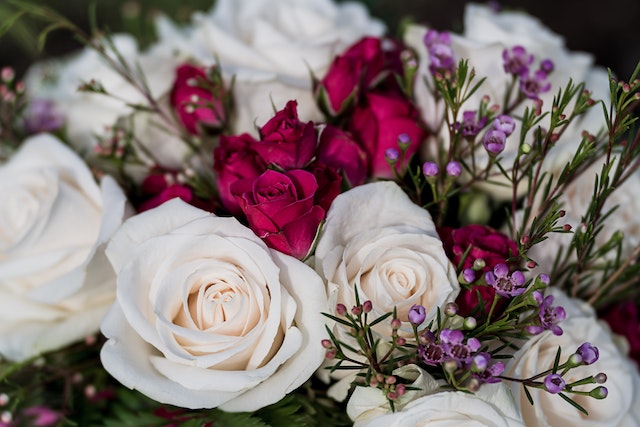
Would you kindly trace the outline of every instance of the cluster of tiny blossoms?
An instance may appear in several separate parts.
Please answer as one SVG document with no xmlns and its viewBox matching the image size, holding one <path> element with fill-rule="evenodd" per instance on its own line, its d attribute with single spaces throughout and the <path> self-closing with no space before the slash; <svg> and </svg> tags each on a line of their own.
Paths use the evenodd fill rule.
<svg viewBox="0 0 640 427">
<path fill-rule="evenodd" d="M 585 341 L 561 364 L 560 348 L 554 365 L 530 377 L 517 379 L 503 375 L 507 363 L 519 341 L 546 331 L 559 335 L 563 334 L 559 323 L 566 317 L 564 307 L 554 305 L 554 296 L 543 294 L 550 280 L 545 274 L 527 282 L 522 272 L 518 270 L 511 272 L 506 264 L 499 264 L 482 275 L 476 273 L 484 266 L 479 261 L 474 268 L 465 268 L 458 278 L 462 284 L 489 286 L 496 294 L 487 313 L 479 309 L 474 315 L 460 316 L 457 304 L 450 302 L 444 306 L 436 319 L 426 324 L 426 308 L 420 305 L 413 305 L 408 314 L 408 319 L 413 328 L 413 337 L 407 338 L 397 334 L 402 323 L 393 312 L 374 319 L 368 318 L 373 308 L 371 301 L 359 302 L 349 309 L 341 303 L 336 306 L 335 315 L 325 315 L 345 327 L 353 341 L 343 342 L 330 332 L 330 339 L 323 340 L 322 345 L 326 350 L 326 358 L 333 362 L 330 371 L 350 369 L 359 371 L 355 386 L 375 387 L 381 390 L 393 409 L 393 403 L 407 391 L 415 388 L 393 372 L 398 368 L 408 364 L 418 365 L 440 382 L 442 390 L 461 390 L 474 393 L 485 383 L 507 381 L 521 383 L 525 388 L 537 388 L 553 394 L 562 394 L 567 401 L 566 393 L 589 396 L 600 400 L 608 395 L 606 387 L 599 385 L 606 381 L 606 375 L 602 373 L 571 382 L 564 381 L 566 374 L 576 367 L 597 362 L 599 355 L 598 348 Z M 382 321 L 390 321 L 391 336 L 380 336 L 371 328 Z M 586 384 L 599 384 L 590 391 L 575 390 Z"/>
</svg>

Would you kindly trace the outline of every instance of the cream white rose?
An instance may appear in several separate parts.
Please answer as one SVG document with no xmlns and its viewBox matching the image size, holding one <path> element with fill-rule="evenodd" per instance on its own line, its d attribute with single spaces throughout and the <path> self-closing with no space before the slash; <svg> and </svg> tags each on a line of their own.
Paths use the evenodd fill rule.
<svg viewBox="0 0 640 427">
<path fill-rule="evenodd" d="M 356 187 L 338 196 L 331 206 L 317 246 L 315 262 L 316 270 L 326 279 L 332 311 L 337 303 L 343 304 L 349 309 L 356 304 L 355 295 L 356 289 L 361 302 L 371 300 L 374 307 L 369 318 L 374 319 L 395 309 L 406 333 L 413 331 L 408 319 L 408 312 L 415 303 L 426 308 L 426 323 L 435 318 L 438 308 L 455 299 L 459 291 L 459 286 L 454 269 L 447 257 L 428 212 L 413 203 L 394 182 L 379 182 Z M 390 336 L 391 329 L 387 322 L 382 322 L 374 327 L 377 332 Z"/>
<path fill-rule="evenodd" d="M 276 402 L 306 381 L 318 367 L 324 358 L 324 350 L 320 344 L 325 335 L 322 312 L 326 310 L 326 297 L 322 281 L 312 269 L 296 259 L 267 248 L 259 238 L 233 218 L 220 218 L 175 199 L 156 208 L 133 217 L 115 234 L 107 249 L 108 256 L 117 273 L 117 300 L 102 324 L 102 331 L 108 339 L 101 353 L 101 360 L 106 370 L 127 387 L 138 390 L 157 401 L 187 408 L 221 408 L 228 411 L 252 411 Z"/>
<path fill-rule="evenodd" d="M 593 99 L 609 100 L 609 84 L 606 70 L 595 66 L 593 56 L 582 52 L 571 52 L 566 48 L 563 38 L 550 30 L 535 18 L 521 12 L 495 12 L 487 6 L 468 4 L 465 9 L 463 35 L 451 34 L 451 45 L 456 61 L 467 58 L 470 66 L 475 69 L 476 81 L 486 76 L 484 84 L 463 106 L 461 111 L 478 109 L 482 96 L 488 95 L 492 103 L 503 104 L 507 87 L 512 77 L 503 70 L 502 51 L 520 45 L 536 57 L 531 67 L 537 69 L 540 60 L 551 59 L 554 64 L 554 71 L 547 77 L 552 89 L 540 95 L 545 108 L 550 108 L 557 91 L 565 88 L 570 78 L 575 83 L 584 82 Z M 581 140 L 581 133 L 585 129 L 594 134 L 605 126 L 601 109 L 595 106 L 572 123 L 565 131 L 545 163 L 546 170 L 558 174 L 574 154 Z M 416 98 L 425 120 L 431 129 L 436 129 L 444 114 L 444 105 L 436 102 L 421 79 L 416 79 Z M 405 42 L 417 51 L 420 58 L 419 71 L 422 75 L 430 76 L 428 71 L 429 59 L 423 38 L 428 29 L 421 26 L 410 26 L 405 35 Z M 520 145 L 520 126 L 517 120 L 517 126 L 512 135 L 507 138 L 505 149 L 501 154 L 503 158 L 502 165 L 508 168 L 512 165 Z M 510 199 L 512 195 L 511 186 L 491 185 L 491 196 L 500 199 Z M 532 108 L 532 101 L 526 101 L 511 112 L 511 116 L 522 116 L 526 107 Z M 476 154 L 477 164 L 485 165 L 489 157 L 481 145 Z M 448 129 L 439 135 L 448 145 Z M 541 121 L 541 126 L 548 128 L 549 118 Z M 519 191 L 525 191 L 527 186 L 523 185 Z M 503 180 L 501 173 L 496 179 Z M 565 112 L 570 115 L 571 107 Z M 483 131 L 477 138 L 483 138 Z"/>
<path fill-rule="evenodd" d="M 428 395 L 415 400 L 404 407 L 401 411 L 361 421 L 357 420 L 353 427 L 425 427 L 429 426 L 448 427 L 460 427 L 464 426 L 475 427 L 485 426 L 490 427 L 509 427 L 524 426 L 513 402 L 513 398 L 505 385 L 498 382 L 498 384 L 484 384 L 475 395 L 457 391 L 446 391 Z"/>
<path fill-rule="evenodd" d="M 262 126 L 274 113 L 272 105 L 282 109 L 288 100 L 297 100 L 299 116 L 304 120 L 323 119 L 312 97 L 310 71 L 321 79 L 335 56 L 365 35 L 380 36 L 385 31 L 382 23 L 370 17 L 362 4 L 351 2 L 335 3 L 331 0 L 218 0 L 210 13 L 198 13 L 194 15 L 192 25 L 182 30 L 177 28 L 166 19 L 161 19 L 158 24 L 159 44 L 206 65 L 219 63 L 227 77 L 235 76 L 234 95 L 235 99 L 233 129 L 235 133 L 249 132 L 255 134 L 255 124 Z"/>
<path fill-rule="evenodd" d="M 126 80 L 94 50 L 88 47 L 64 60 L 56 59 L 37 64 L 30 69 L 26 78 L 26 84 L 30 97 L 51 100 L 65 119 L 65 129 L 71 145 L 83 155 L 92 155 L 100 140 L 109 138 L 118 118 L 132 114 L 135 110 L 132 105 L 149 105 L 139 89 Z M 171 168 L 178 168 L 188 153 L 186 145 L 176 137 L 181 133 L 174 120 L 166 121 L 172 114 L 166 110 L 166 117 L 158 116 L 149 118 L 150 113 L 137 113 L 145 117 L 142 125 L 139 118 L 133 123 L 136 133 L 135 143 L 144 146 L 138 152 L 145 160 Z M 140 68 L 152 97 L 158 101 L 170 91 L 175 75 L 174 70 L 178 60 L 169 52 L 158 49 L 152 52 L 141 53 L 135 40 L 126 33 L 113 36 L 114 47 L 132 69 Z M 109 95 L 78 90 L 79 85 L 93 81 L 101 85 Z M 148 159 L 146 153 L 153 153 L 153 159 Z"/>
<path fill-rule="evenodd" d="M 122 221 L 126 202 L 124 195 L 113 179 L 106 175 L 98 186 L 87 166 L 79 157 L 52 135 L 42 134 L 27 140 L 8 162 L 0 166 L 0 295 L 0 355 L 12 360 L 22 360 L 43 352 L 60 348 L 97 331 L 102 318 L 113 301 L 115 293 L 115 276 L 104 254 L 105 243 Z"/>
<path fill-rule="evenodd" d="M 589 416 L 585 416 L 558 396 L 542 391 L 529 388 L 534 402 L 533 407 L 529 402 L 520 384 L 516 382 L 511 383 L 511 389 L 527 426 L 637 426 L 640 421 L 640 407 L 638 403 L 640 380 L 636 365 L 620 352 L 613 339 L 610 330 L 602 323 L 597 320 L 592 308 L 582 301 L 569 298 L 558 290 L 554 289 L 552 293 L 555 297 L 554 305 L 564 306 L 568 317 L 561 323 L 564 333 L 558 337 L 548 330 L 528 340 L 507 364 L 504 375 L 509 377 L 528 378 L 552 367 L 558 347 L 562 349 L 562 363 L 586 341 L 599 348 L 599 359 L 593 364 L 572 369 L 565 377 L 566 384 L 604 371 L 608 378 L 604 385 L 609 393 L 605 400 L 597 400 L 588 396 L 568 395 L 588 411 Z M 593 384 L 579 388 L 587 391 L 597 386 Z"/>
</svg>

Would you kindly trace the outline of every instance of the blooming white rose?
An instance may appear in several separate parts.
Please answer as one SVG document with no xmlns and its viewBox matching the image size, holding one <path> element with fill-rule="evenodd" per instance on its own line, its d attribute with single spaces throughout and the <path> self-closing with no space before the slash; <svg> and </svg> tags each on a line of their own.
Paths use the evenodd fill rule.
<svg viewBox="0 0 640 427">
<path fill-rule="evenodd" d="M 475 69 L 476 81 L 485 76 L 485 82 L 463 105 L 461 111 L 478 109 L 482 96 L 488 95 L 492 103 L 503 104 L 506 92 L 512 76 L 504 71 L 502 52 L 515 46 L 523 46 L 527 52 L 534 55 L 533 72 L 541 60 L 550 59 L 554 64 L 554 69 L 547 79 L 552 88 L 539 96 L 546 108 L 550 108 L 557 91 L 565 88 L 571 78 L 575 84 L 584 82 L 593 99 L 609 100 L 609 84 L 607 72 L 603 68 L 594 66 L 594 57 L 586 53 L 569 51 L 565 46 L 564 39 L 547 28 L 535 18 L 521 12 L 510 11 L 497 13 L 487 6 L 469 3 L 465 9 L 463 35 L 451 34 L 451 45 L 456 61 L 468 58 L 470 67 Z M 601 109 L 596 106 L 575 120 L 565 131 L 543 165 L 547 171 L 558 173 L 573 156 L 581 140 L 582 131 L 586 129 L 591 133 L 595 133 L 605 126 Z M 433 129 L 437 128 L 444 114 L 444 103 L 436 102 L 421 79 L 417 79 L 415 88 L 417 101 L 426 123 Z M 414 25 L 409 27 L 405 35 L 405 42 L 417 51 L 420 58 L 419 73 L 429 76 L 429 56 L 423 40 L 428 28 Z M 512 165 L 520 145 L 520 125 L 516 120 L 516 128 L 506 141 L 504 151 L 500 154 L 503 158 L 502 165 L 508 168 Z M 511 186 L 484 184 L 491 185 L 491 196 L 500 199 L 510 199 L 512 195 Z M 522 116 L 526 107 L 532 108 L 532 101 L 525 101 L 511 112 L 511 116 Z M 476 161 L 481 165 L 486 164 L 489 156 L 481 145 L 476 154 Z M 438 136 L 448 143 L 448 128 Z M 549 119 L 541 121 L 541 126 L 548 127 Z M 500 173 L 496 178 L 500 181 L 504 179 Z M 569 116 L 572 105 L 565 112 Z M 525 184 L 518 191 L 526 190 Z"/>
<path fill-rule="evenodd" d="M 326 279 L 332 311 L 339 302 L 349 309 L 356 304 L 355 295 L 357 290 L 361 302 L 371 300 L 374 309 L 369 315 L 371 320 L 396 309 L 398 318 L 403 322 L 403 329 L 411 334 L 412 328 L 408 321 L 408 312 L 415 303 L 426 308 L 426 323 L 435 318 L 438 308 L 455 299 L 459 291 L 459 285 L 454 268 L 445 253 L 429 213 L 413 203 L 394 182 L 379 182 L 356 187 L 338 196 L 334 201 L 327 215 L 315 253 L 315 269 Z M 386 321 L 373 327 L 377 331 L 390 336 L 391 329 Z"/>
<path fill-rule="evenodd" d="M 0 167 L 0 296 L 0 354 L 11 360 L 22 360 L 46 351 L 57 349 L 96 332 L 103 317 L 115 297 L 115 276 L 104 254 L 104 245 L 123 219 L 126 201 L 124 195 L 113 179 L 107 176 L 97 185 L 89 169 L 79 157 L 52 135 L 41 134 L 27 140 L 9 161 Z"/>
<path fill-rule="evenodd" d="M 139 89 L 126 80 L 96 51 L 88 47 L 64 60 L 54 59 L 37 64 L 30 69 L 26 78 L 26 86 L 31 98 L 51 100 L 54 104 L 57 112 L 61 113 L 66 119 L 65 129 L 70 143 L 76 150 L 85 155 L 92 155 L 100 139 L 111 137 L 111 129 L 120 117 L 129 115 L 136 110 L 131 105 L 147 105 L 147 101 Z M 159 50 L 149 53 L 140 53 L 134 38 L 125 34 L 113 35 L 113 44 L 119 54 L 134 71 L 138 66 L 152 97 L 157 100 L 168 93 L 174 80 L 177 61 L 169 52 Z M 151 122 L 147 117 L 142 128 L 139 123 L 135 123 L 136 141 L 145 147 L 138 153 L 145 159 L 169 168 L 178 168 L 188 152 L 184 143 L 175 137 L 179 133 L 173 120 L 166 122 L 166 117 L 172 117 L 169 111 L 165 117 L 158 116 Z M 109 95 L 78 90 L 79 86 L 92 80 L 103 87 Z M 147 159 L 145 153 L 153 153 L 154 159 Z M 149 116 L 149 112 L 138 114 Z M 110 51 L 110 57 L 116 56 Z"/>
<path fill-rule="evenodd" d="M 191 26 L 183 30 L 178 29 L 165 18 L 158 22 L 159 45 L 193 58 L 206 65 L 219 63 L 226 77 L 235 76 L 234 91 L 235 103 L 233 129 L 235 133 L 249 132 L 255 134 L 255 123 L 260 126 L 273 116 L 272 104 L 281 109 L 289 100 L 297 99 L 299 116 L 304 120 L 316 120 L 322 118 L 313 98 L 310 71 L 321 78 L 336 55 L 365 35 L 380 36 L 384 31 L 384 26 L 380 21 L 372 19 L 362 4 L 351 2 L 335 3 L 331 0 L 218 0 L 210 13 L 195 13 Z"/>
<path fill-rule="evenodd" d="M 468 426 L 507 427 L 524 426 L 513 402 L 513 398 L 505 385 L 501 383 L 495 384 L 484 384 L 477 393 L 472 394 L 456 391 L 446 391 L 428 395 L 415 400 L 404 407 L 401 411 L 361 421 L 357 420 L 353 427 L 425 427 L 429 426 L 450 427 Z"/>
<path fill-rule="evenodd" d="M 534 404 L 530 404 L 520 383 L 512 382 L 511 388 L 527 426 L 628 426 L 637 426 L 640 421 L 640 408 L 638 404 L 640 393 L 640 379 L 636 364 L 623 355 L 615 344 L 610 331 L 606 325 L 596 319 L 593 309 L 582 301 L 569 298 L 557 289 L 553 289 L 554 305 L 564 307 L 568 317 L 561 323 L 564 333 L 558 337 L 548 330 L 531 338 L 517 351 L 506 367 L 505 376 L 520 378 L 527 378 L 549 369 L 553 366 L 558 347 L 562 348 L 562 363 L 586 341 L 599 349 L 599 359 L 591 365 L 584 365 L 573 369 L 563 377 L 567 384 L 601 372 L 607 373 L 607 380 L 604 385 L 608 390 L 608 397 L 604 400 L 597 400 L 588 396 L 567 394 L 589 412 L 589 416 L 585 416 L 558 396 L 537 389 L 529 388 Z M 579 390 L 592 390 L 596 385 L 592 384 L 575 388 Z"/>
<path fill-rule="evenodd" d="M 322 312 L 326 310 L 326 297 L 322 281 L 313 270 L 298 260 L 266 247 L 260 238 L 233 218 L 220 218 L 175 199 L 129 219 L 114 236 L 107 249 L 107 254 L 117 273 L 117 300 L 102 324 L 102 331 L 108 339 L 101 353 L 101 360 L 106 370 L 127 387 L 134 388 L 160 402 L 190 408 L 221 408 L 228 411 L 252 411 L 276 402 L 307 380 L 323 361 L 324 351 L 320 343 L 325 336 Z"/>
</svg>

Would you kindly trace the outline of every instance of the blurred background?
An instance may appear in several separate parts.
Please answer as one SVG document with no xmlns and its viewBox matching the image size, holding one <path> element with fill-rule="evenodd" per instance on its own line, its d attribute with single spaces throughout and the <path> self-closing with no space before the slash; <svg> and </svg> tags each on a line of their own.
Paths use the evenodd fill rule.
<svg viewBox="0 0 640 427">
<path fill-rule="evenodd" d="M 588 0 L 576 1 L 503 0 L 492 4 L 498 4 L 503 8 L 524 10 L 540 19 L 555 32 L 563 35 L 569 48 L 593 53 L 598 64 L 609 67 L 621 78 L 628 78 L 640 57 L 640 0 Z M 208 10 L 215 0 L 96 0 L 98 27 L 114 32 L 127 31 L 138 35 L 144 44 L 153 40 L 153 16 L 162 11 L 177 21 L 186 22 L 193 10 Z M 360 0 L 367 5 L 373 14 L 387 22 L 392 34 L 397 30 L 397 25 L 405 18 L 418 22 L 423 22 L 441 30 L 461 31 L 464 6 L 467 0 Z M 9 34 L 0 39 L 0 66 L 12 65 L 21 73 L 35 60 L 68 52 L 79 47 L 65 31 L 55 31 L 49 36 L 43 52 L 36 49 L 39 28 L 36 22 L 23 19 L 16 23 Z M 89 28 L 89 0 L 31 0 L 55 9 L 83 28 Z M 4 0 L 0 0 L 0 28 L 8 22 L 12 10 Z"/>
</svg>

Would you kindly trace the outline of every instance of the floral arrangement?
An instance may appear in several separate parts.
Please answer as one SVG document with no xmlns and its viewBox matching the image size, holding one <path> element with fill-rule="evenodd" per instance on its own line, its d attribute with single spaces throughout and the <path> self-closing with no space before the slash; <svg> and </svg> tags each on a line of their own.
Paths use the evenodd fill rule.
<svg viewBox="0 0 640 427">
<path fill-rule="evenodd" d="M 0 71 L 0 367 L 0 426 L 265 426 L 350 425 L 363 426 L 484 425 L 489 426 L 640 425 L 640 317 L 640 225 L 636 192 L 640 185 L 640 138 L 634 129 L 640 97 L 638 70 L 626 81 L 594 65 L 591 55 L 568 51 L 561 38 L 524 13 L 468 4 L 461 35 L 410 22 L 396 39 L 360 3 L 323 0 L 218 0 L 210 12 L 195 14 L 185 27 L 160 16 L 156 22 L 157 41 L 141 50 L 131 34 L 86 33 L 47 7 L 11 0 L 17 18 L 40 20 L 48 24 L 44 33 L 65 28 L 87 46 L 78 54 L 35 64 L 21 79 L 7 66 Z"/>
</svg>

